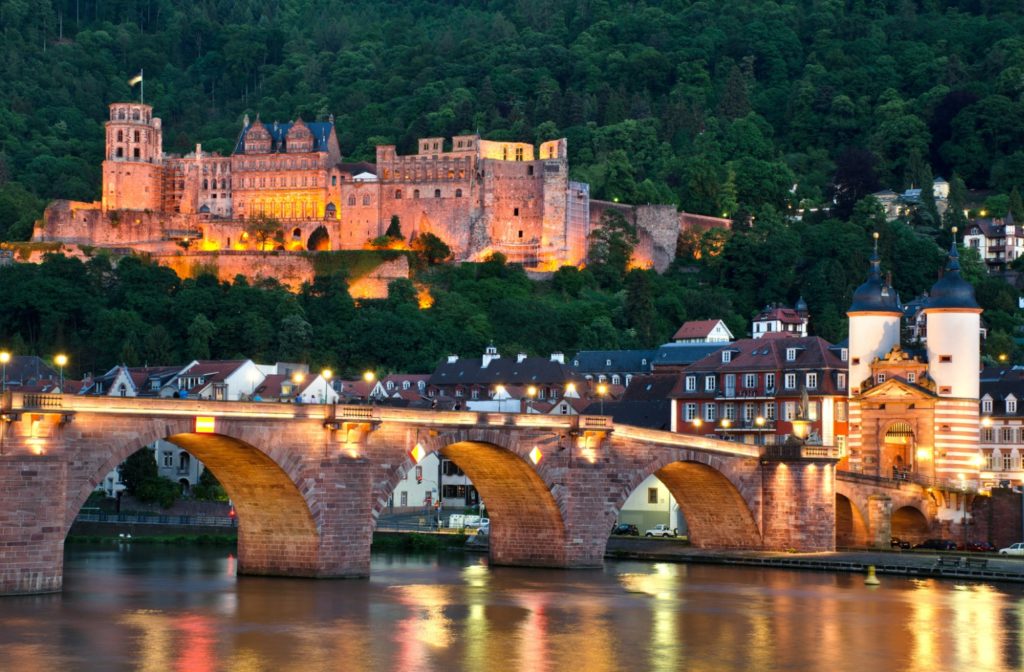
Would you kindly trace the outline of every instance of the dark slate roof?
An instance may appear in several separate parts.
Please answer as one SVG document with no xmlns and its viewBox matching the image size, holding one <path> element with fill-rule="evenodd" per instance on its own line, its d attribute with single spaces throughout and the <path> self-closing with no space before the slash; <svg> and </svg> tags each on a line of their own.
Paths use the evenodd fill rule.
<svg viewBox="0 0 1024 672">
<path fill-rule="evenodd" d="M 280 123 L 264 123 L 258 120 L 253 124 L 245 126 L 239 136 L 234 152 L 236 154 L 245 154 L 245 139 L 250 129 L 257 123 L 262 123 L 270 134 L 271 138 L 271 153 L 281 153 L 287 151 L 286 135 L 294 122 Z M 304 122 L 313 136 L 313 152 L 323 152 L 328 151 L 328 143 L 333 125 L 331 122 Z"/>
<path fill-rule="evenodd" d="M 989 396 L 993 401 L 992 412 L 984 414 L 999 417 L 1024 417 L 1024 375 L 1024 371 L 1012 369 L 1010 370 L 1001 370 L 998 379 L 986 379 L 982 377 L 979 394 L 979 399 Z M 1007 413 L 1005 401 L 1011 394 L 1018 400 L 1016 413 Z"/>
<path fill-rule="evenodd" d="M 725 343 L 668 343 L 659 347 L 655 354 L 654 364 L 660 366 L 686 366 L 710 354 L 717 352 L 731 344 Z"/>
<path fill-rule="evenodd" d="M 6 366 L 6 381 L 8 386 L 26 386 L 33 385 L 42 380 L 56 380 L 59 376 L 57 367 L 52 367 L 39 357 L 23 355 L 13 355 Z"/>
<path fill-rule="evenodd" d="M 450 363 L 446 360 L 439 363 L 430 377 L 429 384 L 434 386 L 455 385 L 487 385 L 546 384 L 563 385 L 568 382 L 582 383 L 585 379 L 569 365 L 541 357 L 527 357 L 520 363 L 513 357 L 493 359 L 487 367 L 483 367 L 481 358 L 463 359 Z"/>
<path fill-rule="evenodd" d="M 667 399 L 659 400 L 625 400 L 613 402 L 605 402 L 603 410 L 604 415 L 610 415 L 616 424 L 622 424 L 658 430 L 670 430 L 671 414 L 671 401 Z M 596 415 L 601 413 L 601 405 L 595 401 L 582 410 L 581 414 L 588 415 Z"/>
<path fill-rule="evenodd" d="M 580 351 L 572 359 L 573 367 L 582 374 L 597 373 L 641 373 L 650 371 L 656 354 L 656 350 L 612 350 L 608 351 Z M 610 360 L 611 364 L 606 363 Z"/>
<path fill-rule="evenodd" d="M 655 374 L 635 376 L 621 398 L 626 401 L 642 401 L 659 400 L 668 398 L 678 378 L 678 372 L 668 374 Z"/>
<path fill-rule="evenodd" d="M 854 291 L 852 303 L 847 312 L 851 313 L 860 312 L 881 312 L 900 313 L 900 304 L 898 295 L 895 289 L 882 280 L 880 267 L 881 263 L 877 248 L 877 239 L 876 237 L 875 248 L 870 260 L 871 266 L 868 279 Z"/>
<path fill-rule="evenodd" d="M 958 253 L 955 238 L 949 253 L 945 274 L 931 287 L 927 309 L 946 308 L 953 308 L 976 309 L 980 308 L 975 298 L 975 292 L 973 286 L 961 277 Z"/>
</svg>

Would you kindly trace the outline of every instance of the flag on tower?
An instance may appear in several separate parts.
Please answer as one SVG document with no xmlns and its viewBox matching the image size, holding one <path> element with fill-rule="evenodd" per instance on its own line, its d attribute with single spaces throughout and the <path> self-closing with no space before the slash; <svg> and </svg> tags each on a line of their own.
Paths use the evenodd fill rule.
<svg viewBox="0 0 1024 672">
<path fill-rule="evenodd" d="M 143 75 L 141 70 L 140 73 L 135 76 L 128 81 L 130 87 L 134 87 L 137 84 L 141 83 L 143 80 Z"/>
</svg>

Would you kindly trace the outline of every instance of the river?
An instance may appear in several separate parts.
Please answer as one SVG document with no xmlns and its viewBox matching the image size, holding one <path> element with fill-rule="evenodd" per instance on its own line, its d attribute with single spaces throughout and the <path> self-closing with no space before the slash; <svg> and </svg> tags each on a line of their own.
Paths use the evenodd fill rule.
<svg viewBox="0 0 1024 672">
<path fill-rule="evenodd" d="M 75 546 L 68 548 L 63 594 L 0 598 L 0 671 L 21 672 L 48 670 L 141 670 L 147 672 L 314 672 L 320 670 L 501 670 L 599 672 L 623 670 L 765 671 L 780 670 L 1020 670 L 1024 661 L 1024 589 L 1014 586 L 883 577 L 880 588 L 865 587 L 861 576 L 746 568 L 609 561 L 603 570 L 579 571 L 491 568 L 481 556 L 373 556 L 371 579 L 329 581 L 236 577 L 236 560 L 225 549 Z"/>
</svg>

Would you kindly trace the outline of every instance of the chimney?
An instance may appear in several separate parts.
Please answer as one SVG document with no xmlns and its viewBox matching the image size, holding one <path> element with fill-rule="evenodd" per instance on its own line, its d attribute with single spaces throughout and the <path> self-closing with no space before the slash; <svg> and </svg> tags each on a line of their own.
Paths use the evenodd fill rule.
<svg viewBox="0 0 1024 672">
<path fill-rule="evenodd" d="M 447 363 L 449 364 L 453 364 L 457 362 L 459 358 L 457 354 L 451 354 L 453 355 L 448 355 L 447 359 Z"/>
<path fill-rule="evenodd" d="M 556 352 L 551 354 L 550 359 L 551 362 L 556 362 L 564 365 L 564 354 L 560 352 Z"/>
<path fill-rule="evenodd" d="M 527 358 L 527 354 L 525 353 L 520 352 L 517 356 L 516 361 L 517 363 L 521 363 Z"/>
<path fill-rule="evenodd" d="M 500 359 L 500 355 L 497 351 L 496 347 L 490 344 L 485 350 L 484 355 L 482 359 L 482 368 L 486 368 L 493 360 Z"/>
</svg>

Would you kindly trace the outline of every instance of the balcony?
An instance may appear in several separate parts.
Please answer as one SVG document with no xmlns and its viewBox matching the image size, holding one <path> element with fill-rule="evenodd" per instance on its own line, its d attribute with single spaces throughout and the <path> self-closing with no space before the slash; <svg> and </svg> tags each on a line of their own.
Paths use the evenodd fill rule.
<svg viewBox="0 0 1024 672">
<path fill-rule="evenodd" d="M 729 427 L 719 426 L 716 431 L 728 433 L 747 432 L 774 432 L 776 428 L 776 420 L 766 420 L 760 424 L 755 421 L 735 421 L 731 420 Z"/>
</svg>

